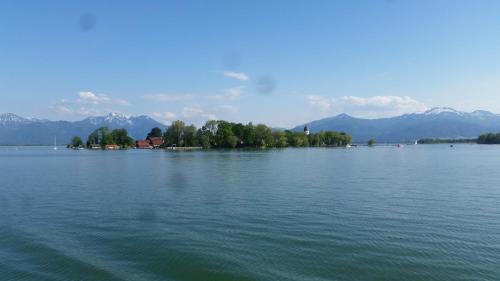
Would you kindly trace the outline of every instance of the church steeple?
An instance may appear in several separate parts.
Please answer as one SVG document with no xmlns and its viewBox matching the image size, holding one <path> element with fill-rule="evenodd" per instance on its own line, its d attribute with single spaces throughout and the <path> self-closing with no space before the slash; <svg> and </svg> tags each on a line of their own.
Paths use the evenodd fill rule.
<svg viewBox="0 0 500 281">
<path fill-rule="evenodd" d="M 309 129 L 307 125 L 305 125 L 304 129 L 304 133 L 307 135 L 311 134 L 310 133 Z"/>
</svg>

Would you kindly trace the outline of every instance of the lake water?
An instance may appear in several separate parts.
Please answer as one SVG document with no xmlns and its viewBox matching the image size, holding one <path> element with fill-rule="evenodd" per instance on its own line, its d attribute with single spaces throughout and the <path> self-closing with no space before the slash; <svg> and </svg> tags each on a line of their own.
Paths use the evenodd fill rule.
<svg viewBox="0 0 500 281">
<path fill-rule="evenodd" d="M 500 146 L 456 145 L 453 149 L 446 145 L 418 145 L 401 148 L 389 147 L 338 149 L 292 149 L 261 151 L 221 151 L 175 152 L 153 151 L 74 151 L 63 149 L 54 151 L 49 148 L 0 148 L 0 280 L 9 280 L 278 280 L 500 280 Z"/>
</svg>

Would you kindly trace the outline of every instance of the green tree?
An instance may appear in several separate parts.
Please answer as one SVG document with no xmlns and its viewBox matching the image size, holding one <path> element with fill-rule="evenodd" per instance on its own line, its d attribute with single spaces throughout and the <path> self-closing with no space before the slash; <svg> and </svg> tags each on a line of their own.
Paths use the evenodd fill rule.
<svg viewBox="0 0 500 281">
<path fill-rule="evenodd" d="M 270 147 L 274 146 L 274 140 L 272 134 L 272 129 L 263 124 L 259 124 L 254 128 L 255 134 L 255 145 L 259 147 Z"/>
<path fill-rule="evenodd" d="M 374 139 L 370 139 L 369 141 L 368 139 L 368 146 L 374 146 L 375 144 L 375 140 Z"/>
<path fill-rule="evenodd" d="M 78 148 L 83 147 L 83 142 L 81 138 L 82 137 L 76 136 L 72 138 L 71 143 L 67 146 L 70 148 Z"/>
<path fill-rule="evenodd" d="M 200 129 L 198 132 L 197 137 L 198 135 L 198 140 L 201 146 L 205 149 L 207 149 L 211 147 L 210 135 L 209 137 L 209 135 L 205 133 Z"/>
<path fill-rule="evenodd" d="M 199 142 L 197 136 L 197 130 L 195 126 L 193 125 L 191 125 L 184 128 L 184 134 L 185 146 L 194 147 L 199 145 Z"/>
<path fill-rule="evenodd" d="M 228 148 L 235 148 L 237 146 L 238 142 L 238 138 L 235 136 L 233 135 L 229 135 L 231 136 L 227 136 L 225 140 L 225 147 Z"/>
<path fill-rule="evenodd" d="M 92 132 L 89 136 L 87 142 L 87 146 L 95 145 L 99 145 L 103 148 L 110 140 L 109 134 L 109 129 L 106 127 L 100 127 Z"/>
<path fill-rule="evenodd" d="M 215 137 L 217 133 L 218 129 L 218 121 L 214 120 L 210 120 L 205 123 L 205 124 L 201 129 L 201 134 L 198 134 L 204 136 L 206 142 L 206 140 L 207 136 L 210 143 L 210 147 L 218 147 L 218 144 Z M 204 143 L 203 147 L 206 147 Z"/>
<path fill-rule="evenodd" d="M 156 127 L 152 129 L 150 133 L 148 133 L 147 138 L 160 137 L 162 137 L 163 136 L 162 131 L 160 128 Z"/>
<path fill-rule="evenodd" d="M 184 122 L 177 120 L 172 123 L 168 128 L 164 135 L 165 140 L 168 145 L 184 146 L 184 142 L 185 126 Z"/>
<path fill-rule="evenodd" d="M 493 133 L 488 133 L 479 136 L 477 142 L 479 144 L 500 144 L 500 133 L 495 134 Z"/>
<path fill-rule="evenodd" d="M 251 147 L 256 145 L 255 142 L 256 138 L 255 133 L 255 128 L 252 123 L 248 123 L 248 124 L 244 126 L 243 133 L 243 137 L 242 142 L 243 146 Z"/>
<path fill-rule="evenodd" d="M 134 145 L 134 141 L 128 134 L 127 130 L 125 129 L 115 129 L 110 133 L 109 138 L 110 139 L 106 139 L 106 144 L 114 144 L 118 145 L 122 148 L 126 148 L 130 147 Z"/>
<path fill-rule="evenodd" d="M 287 147 L 288 145 L 288 140 L 286 136 L 286 133 L 281 131 L 274 131 L 273 134 L 275 146 L 280 148 Z"/>
<path fill-rule="evenodd" d="M 233 148 L 235 147 L 237 143 L 237 139 L 234 135 L 232 131 L 232 124 L 228 122 L 224 121 L 216 121 L 218 122 L 216 135 L 215 136 L 215 140 L 217 144 L 216 147 L 223 148 Z"/>
<path fill-rule="evenodd" d="M 236 136 L 240 142 L 241 141 L 242 141 L 244 137 L 245 129 L 245 125 L 241 124 L 242 123 L 238 123 L 236 124 L 232 123 L 232 131 L 235 137 Z"/>
</svg>

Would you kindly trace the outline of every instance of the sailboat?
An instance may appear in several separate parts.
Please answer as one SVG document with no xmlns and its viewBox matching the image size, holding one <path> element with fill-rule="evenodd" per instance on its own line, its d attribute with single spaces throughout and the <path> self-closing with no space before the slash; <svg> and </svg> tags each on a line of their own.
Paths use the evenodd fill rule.
<svg viewBox="0 0 500 281">
<path fill-rule="evenodd" d="M 55 152 L 57 149 L 57 138 L 55 135 L 54 140 L 54 148 L 53 148 Z"/>
<path fill-rule="evenodd" d="M 418 145 L 418 140 L 415 140 L 415 141 L 414 145 Z"/>
</svg>

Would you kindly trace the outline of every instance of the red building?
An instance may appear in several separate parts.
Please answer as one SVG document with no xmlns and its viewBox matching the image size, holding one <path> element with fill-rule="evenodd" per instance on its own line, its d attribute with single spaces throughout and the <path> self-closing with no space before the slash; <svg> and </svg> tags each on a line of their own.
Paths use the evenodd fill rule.
<svg viewBox="0 0 500 281">
<path fill-rule="evenodd" d="M 149 149 L 153 148 L 149 140 L 138 140 L 140 141 L 136 141 L 136 147 L 140 149 Z"/>
<path fill-rule="evenodd" d="M 160 146 L 164 144 L 164 142 L 163 138 L 159 137 L 153 137 L 149 138 L 150 145 L 154 148 L 159 148 Z"/>
</svg>

